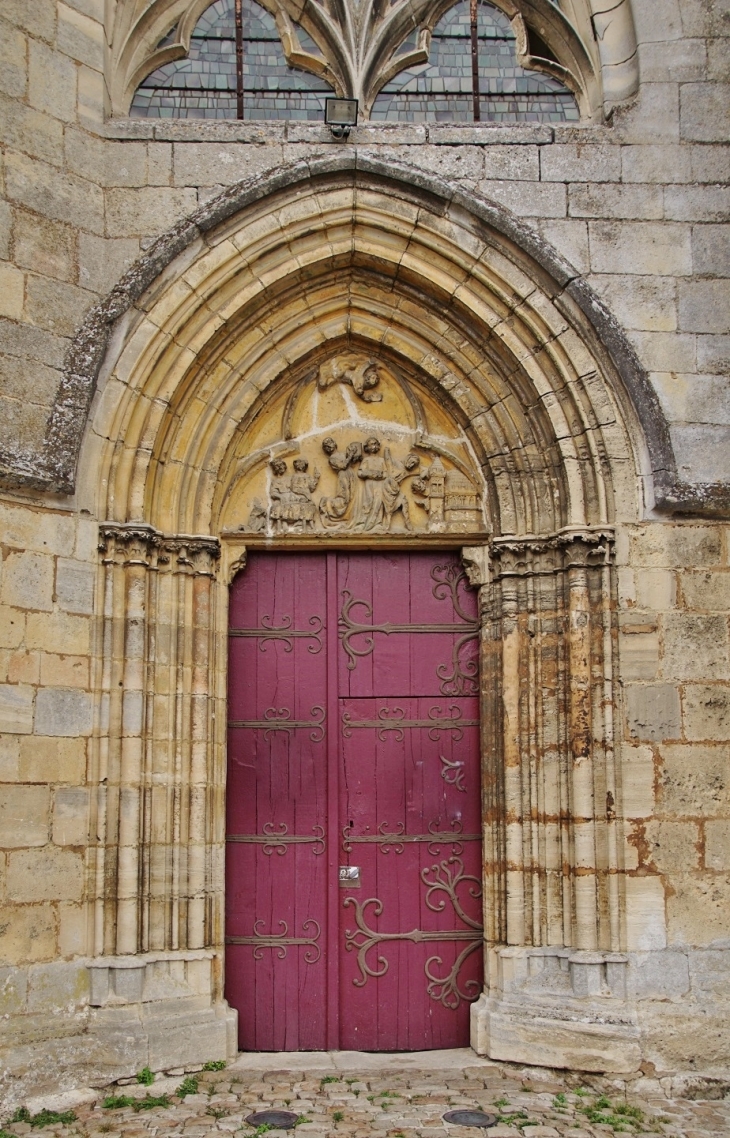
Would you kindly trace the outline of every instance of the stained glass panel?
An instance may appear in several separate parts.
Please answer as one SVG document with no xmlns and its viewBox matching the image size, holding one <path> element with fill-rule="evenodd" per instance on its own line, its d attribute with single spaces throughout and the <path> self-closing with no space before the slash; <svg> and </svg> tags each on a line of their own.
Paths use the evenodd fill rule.
<svg viewBox="0 0 730 1138">
<path fill-rule="evenodd" d="M 133 117 L 217 119 L 237 119 L 236 29 L 234 0 L 215 0 L 198 22 L 193 32 L 189 54 L 185 59 L 166 64 L 151 73 L 137 89 L 130 112 Z M 273 17 L 254 0 L 242 0 L 243 52 L 243 119 L 294 119 L 322 121 L 325 97 L 334 93 L 330 85 L 316 76 L 287 64 Z M 300 29 L 301 45 L 313 54 L 320 54 L 311 39 Z"/>
<path fill-rule="evenodd" d="M 379 92 L 371 114 L 373 121 L 473 121 L 470 0 L 463 0 L 446 13 L 433 30 L 429 62 L 402 71 Z M 547 75 L 520 67 L 517 62 L 515 37 L 508 18 L 492 5 L 481 0 L 478 6 L 478 47 L 481 120 L 510 123 L 536 121 L 578 121 L 579 113 L 574 97 L 563 84 Z"/>
</svg>

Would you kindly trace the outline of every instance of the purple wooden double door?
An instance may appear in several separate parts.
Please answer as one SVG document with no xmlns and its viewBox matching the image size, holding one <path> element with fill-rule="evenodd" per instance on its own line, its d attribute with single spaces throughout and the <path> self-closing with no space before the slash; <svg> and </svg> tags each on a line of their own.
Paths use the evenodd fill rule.
<svg viewBox="0 0 730 1138">
<path fill-rule="evenodd" d="M 468 587 L 455 553 L 253 553 L 231 590 L 228 752 L 226 903 L 226 996 L 239 1012 L 239 1040 L 242 1050 L 415 1050 L 464 1046 L 469 1040 L 469 1005 L 482 989 L 481 849 L 476 596 Z"/>
</svg>

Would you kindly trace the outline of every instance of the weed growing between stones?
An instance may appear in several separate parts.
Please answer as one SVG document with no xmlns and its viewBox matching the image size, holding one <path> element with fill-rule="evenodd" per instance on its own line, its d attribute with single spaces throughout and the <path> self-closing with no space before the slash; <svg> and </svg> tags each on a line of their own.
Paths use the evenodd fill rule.
<svg viewBox="0 0 730 1138">
<path fill-rule="evenodd" d="M 67 1125 L 77 1120 L 77 1114 L 72 1110 L 60 1112 L 44 1109 L 32 1117 L 26 1107 L 20 1107 L 9 1121 L 13 1123 L 22 1122 L 30 1124 L 32 1128 L 43 1128 L 47 1126 L 60 1124 Z"/>
<path fill-rule="evenodd" d="M 196 1094 L 198 1091 L 198 1085 L 199 1081 L 197 1077 L 193 1076 L 187 1076 L 178 1087 L 175 1093 L 178 1097 L 183 1098 L 189 1095 Z"/>
<path fill-rule="evenodd" d="M 149 1087 L 154 1081 L 155 1077 L 154 1074 L 148 1066 L 147 1066 L 137 1073 L 136 1078 L 138 1083 Z"/>
<path fill-rule="evenodd" d="M 339 1110 L 334 1111 L 332 1116 L 334 1122 L 340 1122 L 344 1120 L 344 1111 Z"/>
<path fill-rule="evenodd" d="M 144 1099 L 136 1099 L 126 1095 L 109 1096 L 102 1101 L 102 1109 L 113 1110 L 131 1107 L 136 1112 L 152 1109 L 158 1107 L 166 1108 L 170 1106 L 170 1100 L 168 1095 L 164 1094 L 160 1096 L 151 1096 L 147 1094 Z"/>
<path fill-rule="evenodd" d="M 212 1060 L 205 1063 L 202 1069 L 204 1072 L 215 1071 L 221 1071 L 226 1069 L 226 1060 Z"/>
</svg>

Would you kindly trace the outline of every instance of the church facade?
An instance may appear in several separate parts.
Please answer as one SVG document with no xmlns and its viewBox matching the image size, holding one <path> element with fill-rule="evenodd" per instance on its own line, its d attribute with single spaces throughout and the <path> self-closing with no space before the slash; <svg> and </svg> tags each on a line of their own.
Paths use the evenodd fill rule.
<svg viewBox="0 0 730 1138">
<path fill-rule="evenodd" d="M 3 10 L 0 347 L 0 1078 L 5 1096 L 193 1066 L 247 1049 L 416 1049 L 467 1044 L 494 1059 L 579 1070 L 721 1080 L 727 1073 L 730 922 L 730 456 L 727 13 L 711 0 L 391 0 L 66 0 L 8 1 Z"/>
</svg>

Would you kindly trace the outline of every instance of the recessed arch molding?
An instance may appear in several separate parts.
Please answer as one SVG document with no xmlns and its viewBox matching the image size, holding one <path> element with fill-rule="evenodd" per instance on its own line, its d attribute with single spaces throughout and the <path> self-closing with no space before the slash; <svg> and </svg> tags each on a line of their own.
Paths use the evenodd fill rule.
<svg viewBox="0 0 730 1138">
<path fill-rule="evenodd" d="M 679 478 L 668 427 L 655 392 L 633 348 L 617 320 L 568 261 L 559 254 L 531 228 L 504 207 L 404 163 L 385 162 L 350 150 L 332 156 L 299 163 L 234 184 L 162 235 L 124 275 L 103 301 L 91 309 L 72 342 L 65 362 L 63 378 L 49 419 L 42 456 L 24 468 L 16 459 L 0 456 L 5 484 L 71 495 L 75 490 L 78 458 L 90 408 L 113 329 L 175 259 L 224 223 L 280 193 L 305 194 L 334 181 L 376 187 L 385 195 L 406 193 L 422 200 L 424 209 L 442 217 L 469 218 L 478 229 L 505 238 L 534 263 L 559 307 L 562 296 L 582 313 L 619 379 L 619 395 L 633 408 L 647 456 L 655 509 L 669 512 L 722 516 L 730 505 L 730 491 L 725 483 L 688 483 Z"/>
</svg>

